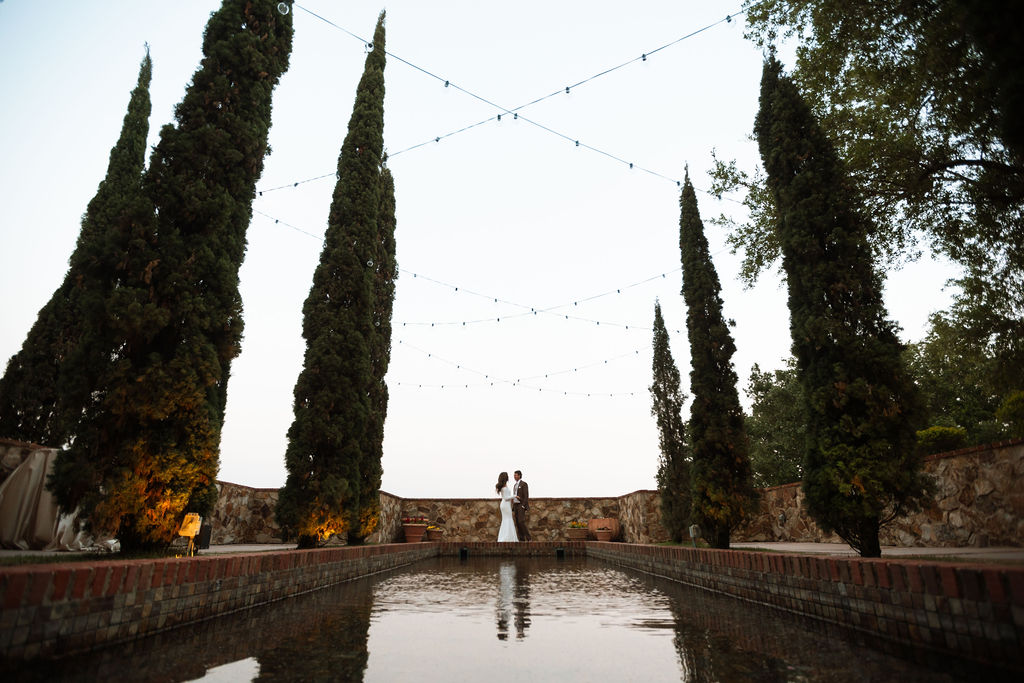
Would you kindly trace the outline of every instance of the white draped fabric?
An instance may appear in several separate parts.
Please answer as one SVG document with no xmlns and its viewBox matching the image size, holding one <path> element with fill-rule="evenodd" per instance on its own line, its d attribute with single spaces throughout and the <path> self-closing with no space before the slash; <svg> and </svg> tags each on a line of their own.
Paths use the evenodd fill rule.
<svg viewBox="0 0 1024 683">
<path fill-rule="evenodd" d="M 0 547 L 24 550 L 81 550 L 95 547 L 111 550 L 117 548 L 117 540 L 109 539 L 97 542 L 91 535 L 83 531 L 76 531 L 77 512 L 61 516 L 52 494 L 46 488 L 46 479 L 51 471 L 58 453 L 57 449 L 39 449 L 31 452 L 0 486 Z"/>
</svg>

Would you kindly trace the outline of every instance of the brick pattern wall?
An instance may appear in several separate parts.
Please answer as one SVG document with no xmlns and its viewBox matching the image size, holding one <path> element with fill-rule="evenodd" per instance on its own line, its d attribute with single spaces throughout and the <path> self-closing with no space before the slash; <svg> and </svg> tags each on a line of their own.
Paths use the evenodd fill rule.
<svg viewBox="0 0 1024 683">
<path fill-rule="evenodd" d="M 0 657 L 27 659 L 82 652 L 312 591 L 360 576 L 405 565 L 438 554 L 437 545 L 425 544 L 387 545 L 152 560 L 98 561 L 100 562 L 0 567 Z"/>
<path fill-rule="evenodd" d="M 778 554 L 662 546 L 633 546 L 611 543 L 588 542 L 586 555 L 762 605 L 779 608 L 886 642 L 924 648 L 983 664 L 994 664 L 1024 674 L 1024 569 L 1018 567 L 984 566 Z"/>
<path fill-rule="evenodd" d="M 157 560 L 116 561 L 0 568 L 0 658 L 29 659 L 90 650 L 308 592 L 346 580 L 437 556 L 574 556 L 585 555 L 761 605 L 783 610 L 886 643 L 909 645 L 1024 674 L 1024 568 L 827 557 L 601 542 L 476 543 L 446 541 Z"/>
</svg>

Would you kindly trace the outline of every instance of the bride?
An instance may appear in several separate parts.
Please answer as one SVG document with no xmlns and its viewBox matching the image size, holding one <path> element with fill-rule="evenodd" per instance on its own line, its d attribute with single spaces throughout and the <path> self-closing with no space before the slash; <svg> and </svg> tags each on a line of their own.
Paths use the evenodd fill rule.
<svg viewBox="0 0 1024 683">
<path fill-rule="evenodd" d="M 510 489 L 507 484 L 509 477 L 508 472 L 500 472 L 496 487 L 496 491 L 501 497 L 499 508 L 501 515 L 501 523 L 497 540 L 499 542 L 518 542 L 512 509 L 512 494 Z"/>
</svg>

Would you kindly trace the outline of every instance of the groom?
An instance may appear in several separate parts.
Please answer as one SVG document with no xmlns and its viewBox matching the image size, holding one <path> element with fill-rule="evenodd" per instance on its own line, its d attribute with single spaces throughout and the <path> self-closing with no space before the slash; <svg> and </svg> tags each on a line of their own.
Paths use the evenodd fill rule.
<svg viewBox="0 0 1024 683">
<path fill-rule="evenodd" d="M 519 541 L 530 541 L 531 537 L 527 526 L 528 522 L 529 504 L 529 492 L 527 483 L 522 480 L 522 472 L 517 469 L 514 473 L 515 482 L 513 486 L 513 514 L 517 535 Z"/>
</svg>

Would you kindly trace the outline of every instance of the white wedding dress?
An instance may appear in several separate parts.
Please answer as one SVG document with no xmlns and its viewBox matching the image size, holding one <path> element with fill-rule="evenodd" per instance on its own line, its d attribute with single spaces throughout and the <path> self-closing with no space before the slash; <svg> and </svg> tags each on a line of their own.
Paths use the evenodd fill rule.
<svg viewBox="0 0 1024 683">
<path fill-rule="evenodd" d="M 512 493 L 508 486 L 504 486 L 500 492 L 501 500 L 499 507 L 501 515 L 501 523 L 498 535 L 497 542 L 518 542 L 512 509 Z"/>
</svg>

